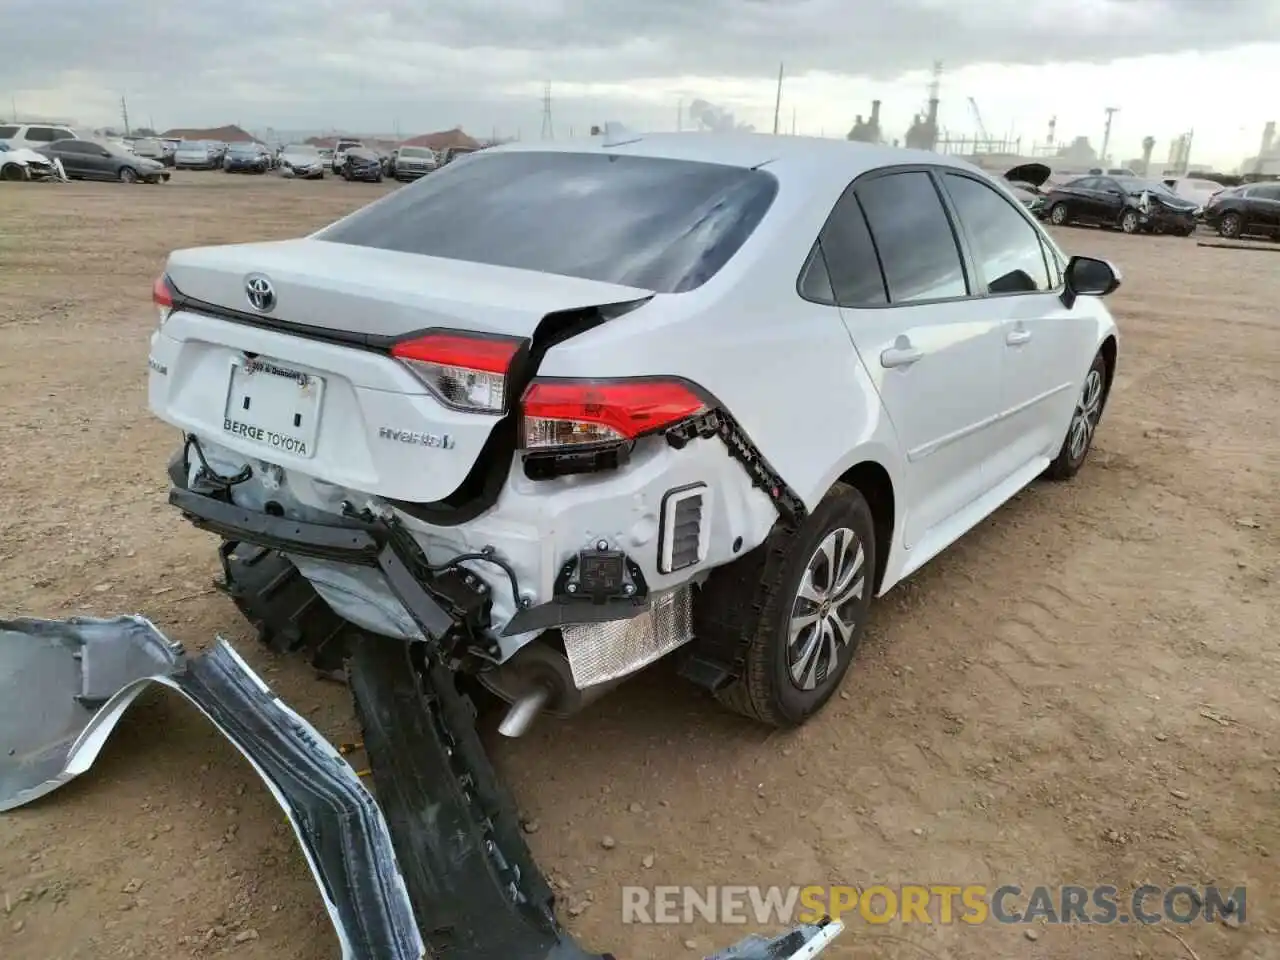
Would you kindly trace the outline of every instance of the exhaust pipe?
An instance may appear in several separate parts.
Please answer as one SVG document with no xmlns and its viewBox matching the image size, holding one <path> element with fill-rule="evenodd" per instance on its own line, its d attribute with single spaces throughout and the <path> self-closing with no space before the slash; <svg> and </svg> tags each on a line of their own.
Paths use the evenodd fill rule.
<svg viewBox="0 0 1280 960">
<path fill-rule="evenodd" d="M 538 685 L 517 700 L 510 708 L 497 729 L 502 735 L 511 738 L 517 738 L 525 734 L 552 697 L 550 687 Z"/>
</svg>

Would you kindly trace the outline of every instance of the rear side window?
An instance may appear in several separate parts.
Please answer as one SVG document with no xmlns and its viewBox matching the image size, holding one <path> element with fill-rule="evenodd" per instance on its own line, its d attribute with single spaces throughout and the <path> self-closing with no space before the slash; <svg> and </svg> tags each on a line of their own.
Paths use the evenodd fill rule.
<svg viewBox="0 0 1280 960">
<path fill-rule="evenodd" d="M 1253 188 L 1250 195 L 1256 199 L 1273 200 L 1280 200 L 1280 184 L 1265 184 Z"/>
<path fill-rule="evenodd" d="M 13 124 L 8 126 L 0 126 L 0 140 L 15 137 L 19 128 Z"/>
<path fill-rule="evenodd" d="M 26 139 L 32 142 L 52 142 L 59 139 L 66 139 L 69 135 L 62 131 L 49 127 L 31 126 L 27 128 Z"/>
<path fill-rule="evenodd" d="M 969 293 L 962 260 L 949 219 L 929 173 L 911 171 L 880 176 L 857 186 L 857 197 L 861 204 L 883 268 L 890 302 L 896 304 L 962 297 Z"/>
<path fill-rule="evenodd" d="M 820 237 L 821 253 L 829 279 L 831 294 L 838 305 L 849 307 L 883 306 L 889 301 L 875 247 L 862 208 L 854 191 L 849 189 L 838 202 Z"/>
<path fill-rule="evenodd" d="M 971 245 L 976 268 L 992 294 L 1044 292 L 1052 288 L 1039 233 L 1014 206 L 994 189 L 972 178 L 955 174 L 945 174 L 944 184 Z"/>
<path fill-rule="evenodd" d="M 575 277 L 669 293 L 693 290 L 714 276 L 740 248 L 761 221 L 777 193 L 777 182 L 770 173 L 726 165 L 661 158 L 589 153 L 519 151 L 507 153 L 474 152 L 318 233 L 321 240 Z"/>
</svg>

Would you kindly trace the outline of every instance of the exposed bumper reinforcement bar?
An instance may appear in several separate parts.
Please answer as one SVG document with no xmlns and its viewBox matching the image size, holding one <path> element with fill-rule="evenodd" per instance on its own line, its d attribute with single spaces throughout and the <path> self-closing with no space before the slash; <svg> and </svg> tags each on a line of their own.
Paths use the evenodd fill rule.
<svg viewBox="0 0 1280 960">
<path fill-rule="evenodd" d="M 383 524 L 352 520 L 329 524 L 302 522 L 247 509 L 207 495 L 173 486 L 168 499 L 196 526 L 231 540 L 240 540 L 283 552 L 324 559 L 338 560 L 381 569 L 392 590 L 427 637 L 440 643 L 459 621 L 414 574 L 401 546 Z"/>
</svg>

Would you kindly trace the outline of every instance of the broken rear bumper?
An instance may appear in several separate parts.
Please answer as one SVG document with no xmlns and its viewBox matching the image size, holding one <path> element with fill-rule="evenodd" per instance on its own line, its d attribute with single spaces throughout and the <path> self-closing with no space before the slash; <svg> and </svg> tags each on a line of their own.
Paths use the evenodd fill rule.
<svg viewBox="0 0 1280 960">
<path fill-rule="evenodd" d="M 469 702 L 459 695 L 447 670 L 413 658 L 410 647 L 370 636 L 359 640 L 352 656 L 352 685 L 381 802 L 380 807 L 336 749 L 272 693 L 224 640 L 194 658 L 140 616 L 109 619 L 0 621 L 0 812 L 34 801 L 88 770 L 126 708 L 153 682 L 176 691 L 200 710 L 251 763 L 290 819 L 331 917 L 345 960 L 417 960 L 428 955 L 446 960 L 613 960 L 583 951 L 555 921 L 552 895 L 519 832 L 513 811 L 478 741 Z M 838 921 L 798 928 L 776 939 L 748 938 L 712 960 L 811 960 L 842 930 Z"/>
</svg>

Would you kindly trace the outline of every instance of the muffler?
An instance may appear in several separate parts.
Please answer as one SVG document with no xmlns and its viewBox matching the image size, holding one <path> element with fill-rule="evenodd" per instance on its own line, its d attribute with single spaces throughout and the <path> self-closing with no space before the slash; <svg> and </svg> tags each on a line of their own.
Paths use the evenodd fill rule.
<svg viewBox="0 0 1280 960">
<path fill-rule="evenodd" d="M 570 664 L 565 654 L 543 639 L 539 638 L 526 644 L 510 659 L 501 665 L 477 675 L 479 680 L 489 691 L 511 705 L 499 726 L 499 732 L 508 737 L 519 737 L 525 734 L 539 715 L 545 712 L 562 719 L 574 715 L 618 685 L 621 679 L 580 689 L 576 686 Z"/>
</svg>

